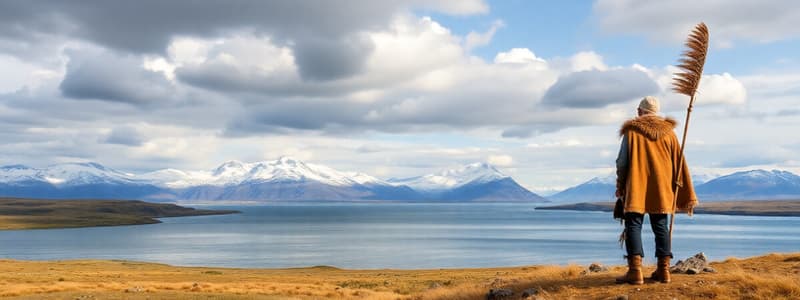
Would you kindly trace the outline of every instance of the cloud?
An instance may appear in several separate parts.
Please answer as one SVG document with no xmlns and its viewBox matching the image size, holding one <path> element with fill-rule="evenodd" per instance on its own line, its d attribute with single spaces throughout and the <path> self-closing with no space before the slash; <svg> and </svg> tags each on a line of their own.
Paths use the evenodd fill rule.
<svg viewBox="0 0 800 300">
<path fill-rule="evenodd" d="M 699 106 L 740 107 L 746 103 L 748 98 L 748 90 L 743 82 L 729 73 L 719 74 L 704 74 L 701 80 L 694 105 Z M 674 74 L 680 71 L 675 66 L 669 66 L 658 69 L 648 69 L 641 66 L 634 66 L 638 69 L 649 74 L 658 83 L 660 90 L 658 96 L 661 101 L 662 106 L 662 111 L 672 111 L 685 110 L 688 103 L 688 97 L 672 92 Z"/>
<path fill-rule="evenodd" d="M 103 140 L 104 143 L 131 146 L 138 146 L 142 145 L 145 139 L 134 127 L 128 126 L 120 126 L 113 129 Z"/>
<path fill-rule="evenodd" d="M 487 159 L 487 163 L 499 167 L 509 167 L 513 165 L 513 160 L 512 156 L 508 155 L 490 155 Z"/>
<path fill-rule="evenodd" d="M 352 35 L 342 39 L 331 40 L 324 38 L 309 39 L 298 41 L 294 47 L 294 56 L 298 65 L 300 75 L 305 79 L 310 80 L 329 80 L 349 77 L 359 73 L 363 70 L 366 63 L 365 58 L 368 57 L 374 48 L 373 42 L 366 37 L 358 35 Z"/>
<path fill-rule="evenodd" d="M 46 1 L 30 2 L 16 1 L 0 3 L 0 40 L 11 40 L 23 43 L 35 43 L 67 37 L 96 44 L 117 51 L 135 54 L 164 54 L 170 42 L 177 37 L 186 36 L 212 38 L 243 29 L 250 29 L 261 34 L 274 37 L 279 44 L 291 47 L 296 54 L 302 75 L 306 78 L 324 80 L 351 76 L 359 71 L 370 49 L 369 45 L 358 38 L 358 32 L 385 28 L 393 17 L 412 9 L 424 9 L 450 14 L 463 15 L 487 12 L 488 7 L 482 0 L 452 1 L 365 1 L 347 0 L 334 2 L 306 0 L 290 1 L 249 1 L 199 2 L 187 0 L 131 2 L 87 1 L 77 3 L 67 3 L 60 1 Z"/>
<path fill-rule="evenodd" d="M 60 85 L 61 92 L 66 96 L 75 99 L 91 99 L 121 102 L 136 105 L 157 105 L 171 102 L 175 93 L 175 89 L 162 73 L 146 70 L 141 59 L 133 56 L 121 56 L 105 51 L 69 51 L 70 60 L 66 67 L 66 73 Z"/>
<path fill-rule="evenodd" d="M 480 33 L 473 31 L 467 34 L 464 44 L 465 49 L 468 50 L 487 45 L 491 41 L 498 29 L 505 27 L 505 23 L 501 20 L 497 20 L 492 23 L 490 28 L 484 33 Z"/>
<path fill-rule="evenodd" d="M 575 72 L 581 71 L 598 70 L 607 70 L 608 68 L 603 61 L 603 57 L 594 52 L 590 51 L 583 51 L 585 52 L 580 52 L 574 55 L 570 58 L 571 70 Z"/>
<path fill-rule="evenodd" d="M 601 0 L 594 3 L 593 13 L 596 15 L 602 29 L 609 32 L 642 35 L 652 40 L 674 42 L 683 41 L 694 26 L 702 20 L 708 25 L 712 36 L 711 44 L 729 48 L 736 40 L 744 40 L 760 42 L 769 42 L 800 37 L 800 2 L 789 0 L 750 1 L 746 0 L 718 1 L 705 1 L 701 3 L 689 0 L 667 1 Z"/>
<path fill-rule="evenodd" d="M 526 48 L 513 48 L 506 52 L 500 52 L 495 56 L 494 61 L 495 63 L 504 64 L 530 64 L 535 65 L 543 69 L 547 69 L 547 62 L 543 59 L 536 56 L 530 49 Z"/>
<path fill-rule="evenodd" d="M 657 92 L 659 89 L 657 84 L 643 72 L 633 69 L 616 69 L 605 71 L 595 70 L 575 72 L 560 77 L 556 83 L 548 89 L 543 99 L 543 103 L 548 105 L 577 108 L 600 108 L 615 103 L 621 103 Z"/>
<path fill-rule="evenodd" d="M 698 105 L 709 104 L 716 104 L 739 105 L 744 104 L 747 98 L 747 91 L 743 83 L 738 80 L 728 73 L 712 74 L 704 75 L 701 80 L 696 101 Z"/>
</svg>

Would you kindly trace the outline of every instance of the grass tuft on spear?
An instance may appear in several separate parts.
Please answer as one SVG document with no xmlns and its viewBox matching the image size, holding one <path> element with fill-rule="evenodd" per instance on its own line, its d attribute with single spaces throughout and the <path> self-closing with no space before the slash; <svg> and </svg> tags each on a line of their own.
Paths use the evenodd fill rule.
<svg viewBox="0 0 800 300">
<path fill-rule="evenodd" d="M 708 50 L 709 40 L 709 32 L 707 26 L 702 22 L 697 24 L 689 36 L 685 44 L 688 49 L 682 53 L 681 58 L 677 67 L 682 71 L 674 74 L 673 83 L 673 91 L 690 97 L 686 117 L 680 149 L 680 158 L 678 164 L 678 170 L 677 179 L 675 183 L 673 205 L 669 231 L 670 241 L 672 240 L 672 236 L 676 211 L 678 192 L 681 186 L 683 170 L 685 145 L 688 128 L 693 105 L 700 82 Z M 690 208 L 689 215 L 693 214 Z"/>
</svg>

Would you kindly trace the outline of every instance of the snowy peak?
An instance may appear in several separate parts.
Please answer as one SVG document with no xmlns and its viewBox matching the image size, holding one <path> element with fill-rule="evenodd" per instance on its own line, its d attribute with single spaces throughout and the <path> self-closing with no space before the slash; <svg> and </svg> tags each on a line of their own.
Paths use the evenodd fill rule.
<svg viewBox="0 0 800 300">
<path fill-rule="evenodd" d="M 611 174 L 606 176 L 598 177 L 594 177 L 588 181 L 582 184 L 607 184 L 616 185 L 616 174 Z"/>
<path fill-rule="evenodd" d="M 212 171 L 212 175 L 217 177 L 226 176 L 230 176 L 241 175 L 242 173 L 246 173 L 248 169 L 245 164 L 239 161 L 235 160 L 231 160 L 224 163 L 219 166 Z"/>
<path fill-rule="evenodd" d="M 87 162 L 85 163 L 67 163 L 51 165 L 42 169 L 28 167 L 21 165 L 11 165 L 0 168 L 0 182 L 9 183 L 32 181 L 40 181 L 47 182 L 54 185 L 78 185 L 102 183 L 134 183 L 133 175 L 124 173 L 93 162 Z"/>
<path fill-rule="evenodd" d="M 720 182 L 743 181 L 748 181 L 753 184 L 762 185 L 797 184 L 800 184 L 800 176 L 787 171 L 779 170 L 773 170 L 769 171 L 760 169 L 755 170 L 743 171 L 720 177 L 710 181 L 708 183 Z"/>
<path fill-rule="evenodd" d="M 428 191 L 442 190 L 455 188 L 469 184 L 486 183 L 503 179 L 510 177 L 502 173 L 493 166 L 486 163 L 473 163 L 458 168 L 446 170 L 437 173 L 402 179 L 393 179 L 388 182 L 398 185 L 406 185 L 412 188 Z"/>
<path fill-rule="evenodd" d="M 377 185 L 387 185 L 389 184 L 373 177 L 361 173 L 341 172 L 325 166 L 311 164 L 289 157 L 282 157 L 276 160 L 247 163 L 235 160 L 227 161 L 211 171 L 191 171 L 187 172 L 171 169 L 161 170 L 141 175 L 143 179 L 147 179 L 157 185 L 176 188 L 205 185 L 216 186 L 229 186 L 247 183 L 292 182 L 307 182 L 312 181 L 334 186 Z"/>
</svg>

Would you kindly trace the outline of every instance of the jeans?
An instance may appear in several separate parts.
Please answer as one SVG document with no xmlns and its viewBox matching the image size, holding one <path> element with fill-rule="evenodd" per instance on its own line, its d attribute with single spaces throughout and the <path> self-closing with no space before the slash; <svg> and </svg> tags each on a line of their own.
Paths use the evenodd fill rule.
<svg viewBox="0 0 800 300">
<path fill-rule="evenodd" d="M 644 251 L 642 245 L 641 231 L 644 218 L 644 214 L 632 213 L 625 213 L 625 232 L 626 236 L 625 243 L 628 256 L 638 255 L 644 257 Z M 649 214 L 651 228 L 655 236 L 656 257 L 672 257 L 669 233 L 668 214 Z"/>
</svg>

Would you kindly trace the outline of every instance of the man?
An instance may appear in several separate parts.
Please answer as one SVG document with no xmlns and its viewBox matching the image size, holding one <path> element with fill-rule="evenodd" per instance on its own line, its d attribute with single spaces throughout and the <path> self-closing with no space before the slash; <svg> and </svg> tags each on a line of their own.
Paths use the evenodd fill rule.
<svg viewBox="0 0 800 300">
<path fill-rule="evenodd" d="M 625 243 L 627 252 L 628 272 L 623 276 L 617 279 L 617 283 L 643 284 L 642 261 L 644 254 L 641 238 L 641 230 L 645 213 L 649 214 L 650 223 L 655 236 L 657 268 L 650 278 L 663 283 L 671 282 L 669 269 L 672 256 L 669 232 L 668 217 L 673 211 L 674 187 L 679 184 L 677 204 L 678 210 L 691 213 L 697 202 L 688 168 L 684 159 L 681 182 L 677 182 L 678 178 L 678 164 L 680 160 L 680 144 L 674 131 L 677 122 L 670 118 L 663 118 L 658 115 L 660 107 L 658 99 L 650 95 L 641 100 L 637 110 L 638 117 L 625 122 L 620 131 L 622 138 L 621 148 L 617 160 L 617 181 L 616 196 L 624 200 Z"/>
</svg>

